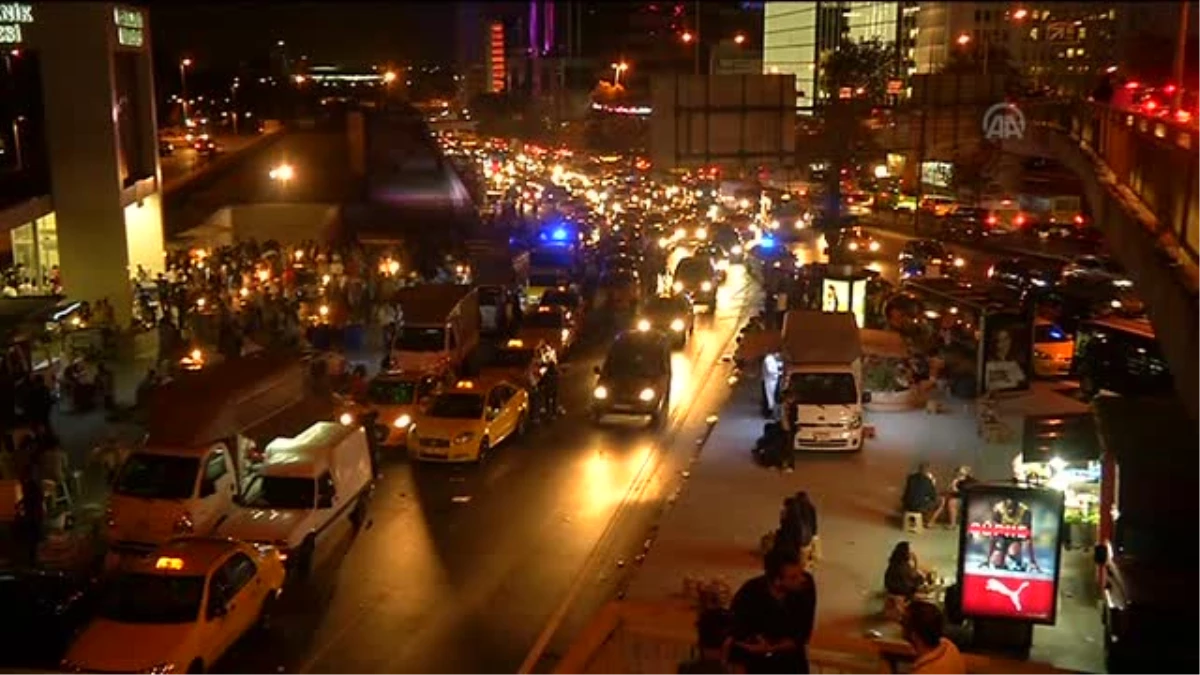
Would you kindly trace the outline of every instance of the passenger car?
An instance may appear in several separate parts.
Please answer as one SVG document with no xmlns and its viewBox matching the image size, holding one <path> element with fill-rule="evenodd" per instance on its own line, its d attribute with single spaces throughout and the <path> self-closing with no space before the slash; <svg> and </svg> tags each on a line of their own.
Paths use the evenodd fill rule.
<svg viewBox="0 0 1200 675">
<path fill-rule="evenodd" d="M 965 267 L 965 259 L 952 255 L 939 241 L 928 239 L 916 239 L 907 241 L 897 256 L 900 278 L 953 276 Z"/>
<path fill-rule="evenodd" d="M 711 311 L 715 311 L 717 300 L 717 290 L 719 283 L 719 275 L 711 259 L 704 257 L 691 256 L 681 259 L 675 268 L 673 276 L 672 289 L 675 293 L 686 293 L 694 303 L 707 305 Z"/>
<path fill-rule="evenodd" d="M 127 559 L 122 569 L 106 582 L 101 590 L 98 616 L 90 621 L 71 646 L 60 667 L 69 672 L 112 672 L 137 673 L 204 672 L 222 657 L 229 648 L 256 625 L 265 625 L 286 581 L 284 566 L 277 549 L 220 538 L 186 538 L 171 541 L 146 558 Z"/>
<path fill-rule="evenodd" d="M 1040 319 L 1035 321 L 1033 343 L 1033 366 L 1036 376 L 1048 378 L 1063 376 L 1069 374 L 1074 353 L 1074 339 L 1058 326 L 1047 320 Z"/>
<path fill-rule="evenodd" d="M 532 345 L 540 341 L 545 342 L 555 353 L 558 358 L 564 358 L 573 346 L 577 337 L 577 331 L 571 327 L 569 312 L 558 306 L 542 304 L 525 314 L 522 319 L 516 337 Z"/>
<path fill-rule="evenodd" d="M 454 387 L 437 395 L 427 409 L 419 413 L 410 432 L 408 447 L 410 456 L 421 461 L 448 462 L 477 462 L 486 459 L 491 449 L 510 437 L 522 435 L 526 430 L 529 417 L 529 394 L 525 389 L 505 379 L 481 379 L 459 381 Z"/>
<path fill-rule="evenodd" d="M 669 336 L 675 348 L 683 348 L 693 333 L 695 321 L 693 304 L 684 294 L 659 296 L 653 298 L 644 305 L 635 324 L 636 329 L 642 332 L 657 331 Z"/>
<path fill-rule="evenodd" d="M 862 227 L 850 227 L 839 230 L 825 252 L 832 263 L 852 262 L 859 259 L 872 257 L 880 252 L 881 244 Z"/>
<path fill-rule="evenodd" d="M 598 423 L 608 414 L 649 416 L 652 425 L 659 426 L 665 423 L 670 409 L 671 351 L 667 336 L 657 332 L 628 331 L 618 336 L 610 347 L 602 366 L 596 366 L 597 381 L 592 393 L 592 419 Z"/>
<path fill-rule="evenodd" d="M 341 423 L 348 424 L 357 421 L 365 426 L 381 447 L 403 447 L 407 440 L 408 431 L 417 412 L 447 382 L 444 375 L 414 371 L 393 371 L 383 372 L 373 378 L 368 383 L 365 401 L 355 401 L 349 411 L 341 416 Z"/>
</svg>

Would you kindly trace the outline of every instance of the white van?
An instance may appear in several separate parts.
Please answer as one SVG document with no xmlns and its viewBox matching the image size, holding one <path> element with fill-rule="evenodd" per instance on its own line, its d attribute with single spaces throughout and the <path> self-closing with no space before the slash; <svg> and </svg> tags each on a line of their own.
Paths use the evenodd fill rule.
<svg viewBox="0 0 1200 675">
<path fill-rule="evenodd" d="M 276 546 L 284 557 L 289 569 L 304 577 L 308 574 L 315 558 L 326 552 L 338 529 L 333 526 L 346 519 L 355 531 L 364 524 L 373 482 L 373 476 L 366 433 L 360 425 L 352 427 L 333 422 L 318 422 L 294 438 L 277 438 L 267 445 L 265 461 L 251 480 L 232 515 L 217 530 L 217 535 Z"/>
</svg>

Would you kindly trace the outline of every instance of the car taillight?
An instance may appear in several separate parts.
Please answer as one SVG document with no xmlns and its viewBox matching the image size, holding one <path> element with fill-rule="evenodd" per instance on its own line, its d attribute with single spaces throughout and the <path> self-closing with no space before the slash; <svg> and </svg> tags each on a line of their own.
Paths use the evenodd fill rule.
<svg viewBox="0 0 1200 675">
<path fill-rule="evenodd" d="M 1083 225 L 1084 223 L 1084 217 L 1081 215 L 1075 215 L 1074 220 L 1075 224 L 1079 225 Z"/>
<path fill-rule="evenodd" d="M 997 218 L 994 216 L 989 216 L 986 220 L 987 225 L 992 226 L 996 225 L 997 223 Z"/>
<path fill-rule="evenodd" d="M 1023 215 L 1018 215 L 1015 219 L 1015 224 L 1020 227 L 1025 225 L 1026 219 Z"/>
</svg>

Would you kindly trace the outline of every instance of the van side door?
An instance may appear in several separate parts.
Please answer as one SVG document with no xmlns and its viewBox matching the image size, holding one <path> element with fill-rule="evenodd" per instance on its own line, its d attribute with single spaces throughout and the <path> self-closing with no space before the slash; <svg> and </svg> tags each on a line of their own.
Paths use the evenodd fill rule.
<svg viewBox="0 0 1200 675">
<path fill-rule="evenodd" d="M 224 445 L 215 445 L 203 461 L 198 492 L 198 498 L 193 515 L 196 534 L 208 535 L 232 509 L 237 490 L 236 479 L 229 454 Z"/>
</svg>

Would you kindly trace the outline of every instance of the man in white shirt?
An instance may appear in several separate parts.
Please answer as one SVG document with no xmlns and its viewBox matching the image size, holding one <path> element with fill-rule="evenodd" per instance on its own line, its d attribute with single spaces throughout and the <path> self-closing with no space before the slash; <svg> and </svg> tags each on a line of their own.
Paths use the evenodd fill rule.
<svg viewBox="0 0 1200 675">
<path fill-rule="evenodd" d="M 949 640 L 943 636 L 944 619 L 941 611 L 935 604 L 918 600 L 909 604 L 902 623 L 904 638 L 913 646 L 916 656 L 911 672 L 915 674 L 959 674 L 967 672 L 962 656 L 956 646 Z"/>
</svg>

